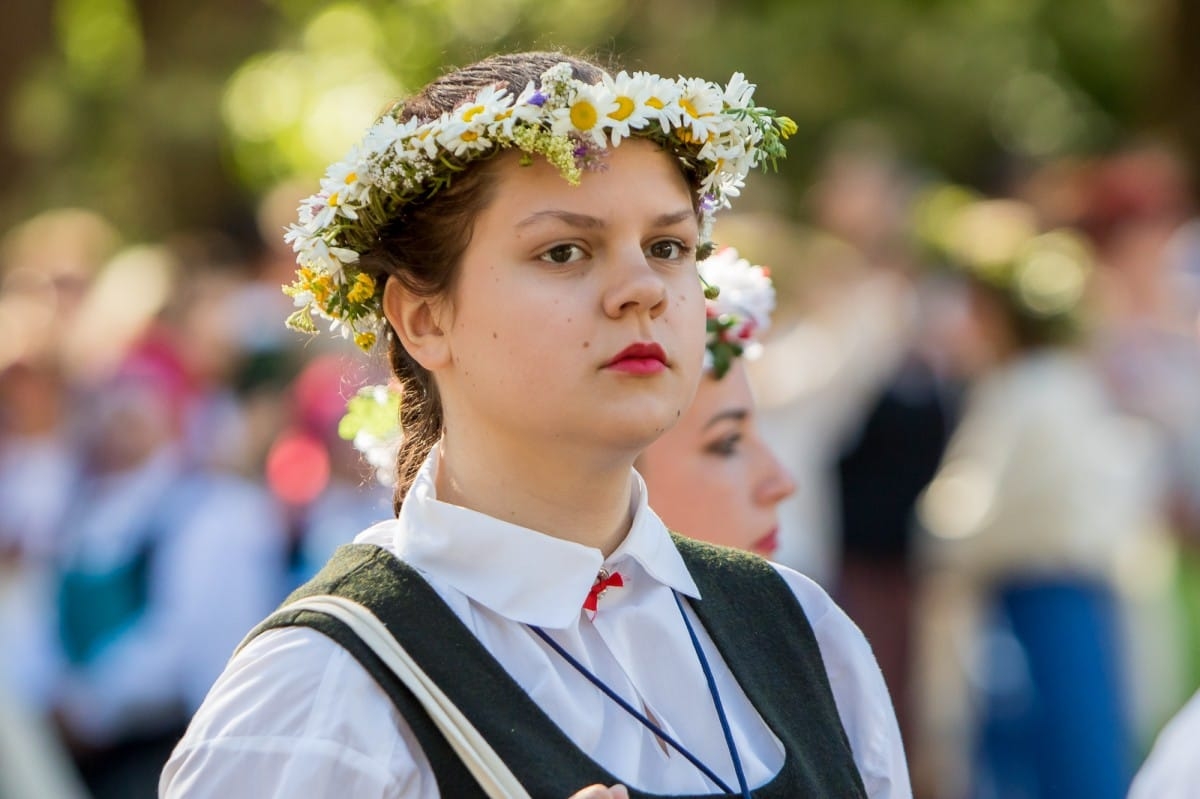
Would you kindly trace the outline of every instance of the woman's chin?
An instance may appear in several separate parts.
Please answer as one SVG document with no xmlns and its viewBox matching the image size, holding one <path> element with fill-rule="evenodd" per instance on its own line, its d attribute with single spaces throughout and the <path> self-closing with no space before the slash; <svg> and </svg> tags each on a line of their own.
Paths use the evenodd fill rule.
<svg viewBox="0 0 1200 799">
<path fill-rule="evenodd" d="M 651 407 L 613 413 L 605 421 L 597 420 L 596 427 L 602 437 L 615 445 L 640 452 L 652 444 L 678 422 L 679 414 L 676 410 Z"/>
</svg>

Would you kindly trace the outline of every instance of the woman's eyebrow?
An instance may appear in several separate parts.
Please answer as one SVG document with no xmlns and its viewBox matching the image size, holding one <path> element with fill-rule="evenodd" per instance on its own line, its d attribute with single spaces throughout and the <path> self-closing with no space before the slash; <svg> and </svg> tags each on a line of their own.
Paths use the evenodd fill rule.
<svg viewBox="0 0 1200 799">
<path fill-rule="evenodd" d="M 577 228 L 592 229 L 603 227 L 604 223 L 601 219 L 588 215 L 553 209 L 536 212 L 516 223 L 515 227 L 520 228 L 527 227 L 545 219 L 552 219 L 564 222 L 569 225 Z"/>
<path fill-rule="evenodd" d="M 584 229 L 596 229 L 604 227 L 605 223 L 602 219 L 593 216 L 557 209 L 549 209 L 534 213 L 516 223 L 515 228 L 524 228 L 535 224 L 545 219 L 551 219 L 563 222 L 573 227 Z M 667 227 L 695 218 L 695 210 L 688 208 L 660 215 L 651 222 L 653 227 Z"/>
<path fill-rule="evenodd" d="M 680 223 L 696 217 L 696 211 L 690 208 L 674 212 L 661 215 L 654 220 L 654 226 L 659 227 L 666 227 Z"/>
<path fill-rule="evenodd" d="M 728 419 L 736 421 L 743 421 L 748 418 L 749 414 L 748 410 L 741 408 L 734 408 L 719 412 L 710 418 L 704 425 L 702 429 L 706 430 L 721 421 Z"/>
</svg>

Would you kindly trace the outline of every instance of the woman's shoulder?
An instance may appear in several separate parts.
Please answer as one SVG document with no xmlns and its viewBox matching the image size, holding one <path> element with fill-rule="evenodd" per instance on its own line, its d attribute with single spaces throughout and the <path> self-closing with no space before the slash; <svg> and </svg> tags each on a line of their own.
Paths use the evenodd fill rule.
<svg viewBox="0 0 1200 799">
<path fill-rule="evenodd" d="M 856 685 L 868 691 L 882 686 L 879 667 L 869 643 L 860 629 L 823 587 L 810 578 L 784 565 L 771 563 L 775 570 L 787 585 L 802 609 L 812 629 L 831 679 L 854 675 L 853 680 Z"/>
<path fill-rule="evenodd" d="M 826 590 L 814 580 L 806 575 L 787 566 L 771 561 L 770 565 L 788 587 L 804 611 L 809 622 L 815 630 L 820 626 L 829 623 L 839 626 L 849 625 L 856 633 L 858 628 L 840 608 Z"/>
<path fill-rule="evenodd" d="M 233 656 L 200 707 L 163 773 L 162 795 L 195 797 L 284 795 L 270 792 L 293 779 L 299 795 L 323 795 L 315 785 L 343 781 L 357 787 L 349 795 L 374 797 L 410 795 L 393 791 L 397 782 L 419 780 L 420 749 L 385 693 L 347 651 L 313 629 L 293 627 L 264 631 Z M 266 771 L 272 776 L 261 794 L 254 791 Z M 188 786 L 203 782 L 203 790 L 193 791 Z"/>
<path fill-rule="evenodd" d="M 784 565 L 771 563 L 803 609 L 814 632 L 839 714 L 870 796 L 910 797 L 909 780 L 903 746 L 890 695 L 870 645 L 856 624 L 817 582 Z"/>
<path fill-rule="evenodd" d="M 762 584 L 764 579 L 773 584 L 777 575 L 800 606 L 813 629 L 831 619 L 837 625 L 847 624 L 857 630 L 824 589 L 812 579 L 793 569 L 750 552 L 688 538 L 678 534 L 671 534 L 676 546 L 684 556 L 689 569 L 695 574 L 706 575 L 708 583 L 724 585 L 732 581 L 741 589 L 752 583 Z"/>
<path fill-rule="evenodd" d="M 213 686 L 189 728 L 184 744 L 215 740 L 224 737 L 323 737 L 338 739 L 350 727 L 392 724 L 389 700 L 367 672 L 340 646 L 315 630 L 299 627 L 271 629 L 254 638 L 235 654 Z"/>
</svg>

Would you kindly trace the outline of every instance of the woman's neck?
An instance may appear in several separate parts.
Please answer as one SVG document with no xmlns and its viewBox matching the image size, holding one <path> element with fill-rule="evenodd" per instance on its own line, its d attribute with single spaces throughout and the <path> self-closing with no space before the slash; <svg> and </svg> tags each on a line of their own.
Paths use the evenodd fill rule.
<svg viewBox="0 0 1200 799">
<path fill-rule="evenodd" d="M 606 558 L 625 538 L 632 523 L 631 476 L 633 452 L 626 457 L 599 458 L 596 453 L 563 452 L 561 448 L 552 453 L 528 447 L 510 447 L 494 440 L 483 442 L 473 436 L 469 442 L 448 433 L 442 438 L 436 485 L 438 499 L 565 540 L 599 548 Z"/>
</svg>

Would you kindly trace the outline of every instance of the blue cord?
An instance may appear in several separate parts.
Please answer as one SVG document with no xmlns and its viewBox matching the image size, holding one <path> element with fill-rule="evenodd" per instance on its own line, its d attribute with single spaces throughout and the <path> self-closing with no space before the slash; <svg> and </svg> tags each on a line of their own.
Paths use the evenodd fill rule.
<svg viewBox="0 0 1200 799">
<path fill-rule="evenodd" d="M 725 793 L 732 793 L 732 789 L 705 765 L 652 721 L 638 711 L 592 673 L 538 626 L 530 625 L 531 629 L 572 666 L 623 709 L 635 718 L 688 760 Z M 746 784 L 741 776 L 740 766 L 735 755 L 735 761 L 742 784 Z M 728 730 L 726 730 L 727 741 L 731 741 Z M 707 663 L 705 669 L 707 675 Z"/>
<path fill-rule="evenodd" d="M 746 799 L 752 799 L 729 724 L 709 664 L 684 608 L 678 592 L 672 591 L 673 595 L 681 613 L 704 672 L 716 709 L 731 757 L 742 795 Z"/>
</svg>

